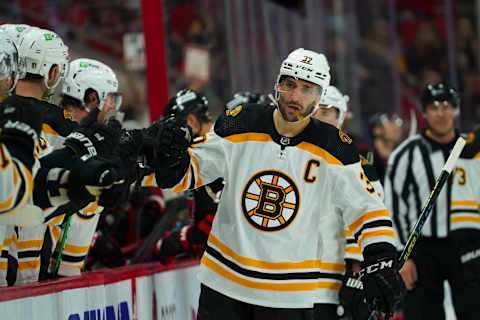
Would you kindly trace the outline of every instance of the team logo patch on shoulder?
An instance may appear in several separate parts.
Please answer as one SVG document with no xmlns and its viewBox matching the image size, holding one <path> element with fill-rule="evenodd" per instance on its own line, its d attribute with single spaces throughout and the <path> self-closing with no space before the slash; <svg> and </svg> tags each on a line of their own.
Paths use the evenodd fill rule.
<svg viewBox="0 0 480 320">
<path fill-rule="evenodd" d="M 249 179 L 245 186 L 242 194 L 241 205 L 244 216 L 251 226 L 262 231 L 272 232 L 281 230 L 289 226 L 296 216 L 300 206 L 300 195 L 298 187 L 293 180 L 289 176 L 282 172 L 277 170 L 267 170 L 258 172 Z"/>
<path fill-rule="evenodd" d="M 341 130 L 339 130 L 338 133 L 340 138 L 342 142 L 350 144 L 352 143 L 352 139 L 345 133 Z"/>
<path fill-rule="evenodd" d="M 226 115 L 229 116 L 235 117 L 236 116 L 241 112 L 243 108 L 242 105 L 240 105 L 235 108 L 236 109 L 230 110 L 226 110 Z"/>
</svg>

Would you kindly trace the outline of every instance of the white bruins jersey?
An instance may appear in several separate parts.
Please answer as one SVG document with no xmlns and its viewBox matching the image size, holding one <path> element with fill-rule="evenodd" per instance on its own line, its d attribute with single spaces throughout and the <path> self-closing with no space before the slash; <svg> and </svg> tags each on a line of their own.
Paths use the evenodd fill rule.
<svg viewBox="0 0 480 320">
<path fill-rule="evenodd" d="M 34 182 L 31 170 L 27 167 L 19 160 L 11 156 L 6 146 L 2 143 L 0 146 L 0 168 L 1 172 L 0 179 L 1 186 L 0 191 L 0 214 L 14 214 L 17 210 L 25 205 L 32 194 Z"/>
<path fill-rule="evenodd" d="M 203 137 L 197 138 L 189 150 L 190 164 L 185 176 L 174 188 L 176 192 L 199 187 L 222 177 L 226 182 L 201 264 L 199 278 L 203 284 L 234 299 L 261 306 L 289 308 L 311 308 L 315 302 L 336 303 L 344 269 L 344 246 L 343 227 L 347 226 L 363 249 L 372 243 L 394 244 L 394 233 L 388 211 L 373 190 L 369 191 L 365 181 L 361 179 L 362 170 L 356 148 L 349 137 L 332 126 L 312 119 L 302 133 L 293 138 L 280 136 L 274 128 L 272 107 L 249 105 L 230 110 L 216 121 L 214 130 Z"/>
<path fill-rule="evenodd" d="M 450 226 L 450 231 L 454 231 L 464 229 L 471 229 L 480 230 L 480 213 L 479 209 L 480 203 L 480 183 L 478 183 L 480 176 L 480 130 L 469 134 L 467 138 L 467 143 L 460 157 L 457 161 L 455 169 L 452 173 L 451 184 L 451 196 L 449 220 Z"/>
</svg>

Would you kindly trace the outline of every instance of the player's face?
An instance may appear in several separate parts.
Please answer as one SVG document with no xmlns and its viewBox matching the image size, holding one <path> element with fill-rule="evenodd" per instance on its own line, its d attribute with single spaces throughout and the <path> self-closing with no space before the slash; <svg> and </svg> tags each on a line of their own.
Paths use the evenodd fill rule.
<svg viewBox="0 0 480 320">
<path fill-rule="evenodd" d="M 424 116 L 428 126 L 428 128 L 431 132 L 433 134 L 438 137 L 444 137 L 454 132 L 454 121 L 456 117 L 455 108 L 451 103 L 445 101 L 441 102 L 436 101 L 428 105 L 425 109 Z"/>
<path fill-rule="evenodd" d="M 318 109 L 312 117 L 332 125 L 338 128 L 339 127 L 338 118 L 338 110 L 335 108 L 330 106 L 320 105 Z"/>
<path fill-rule="evenodd" d="M 289 77 L 287 77 L 278 84 L 279 99 L 278 103 L 279 105 L 279 109 L 284 119 L 290 122 L 294 122 L 302 119 L 311 114 L 320 99 L 321 90 L 319 86 L 309 82 L 300 79 L 296 79 Z"/>
<path fill-rule="evenodd" d="M 100 102 L 98 95 L 96 91 L 91 91 L 88 95 L 86 99 L 86 106 L 88 110 L 92 110 L 95 107 L 99 106 Z"/>
</svg>

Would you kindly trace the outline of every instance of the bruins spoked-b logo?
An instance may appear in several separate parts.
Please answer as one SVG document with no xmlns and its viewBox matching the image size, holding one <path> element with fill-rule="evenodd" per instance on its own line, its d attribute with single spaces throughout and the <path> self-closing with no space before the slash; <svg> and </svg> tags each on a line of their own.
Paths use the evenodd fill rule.
<svg viewBox="0 0 480 320">
<path fill-rule="evenodd" d="M 283 172 L 275 170 L 265 170 L 257 173 L 249 179 L 242 193 L 242 211 L 247 221 L 255 228 L 265 231 L 277 231 L 286 228 L 295 218 L 298 212 L 300 205 L 300 196 L 298 188 L 293 180 Z"/>
</svg>

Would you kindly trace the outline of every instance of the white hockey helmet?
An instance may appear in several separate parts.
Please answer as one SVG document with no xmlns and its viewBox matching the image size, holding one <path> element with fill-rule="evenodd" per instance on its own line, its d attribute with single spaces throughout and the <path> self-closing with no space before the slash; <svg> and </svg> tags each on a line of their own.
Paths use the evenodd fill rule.
<svg viewBox="0 0 480 320">
<path fill-rule="evenodd" d="M 1 30 L 5 31 L 8 35 L 15 43 L 18 46 L 21 39 L 27 32 L 33 28 L 38 28 L 36 27 L 25 24 L 2 24 L 4 25 L 0 25 L 0 30 Z"/>
<path fill-rule="evenodd" d="M 347 104 L 349 100 L 349 95 L 343 95 L 335 86 L 329 85 L 331 86 L 326 87 L 325 91 L 321 98 L 320 103 L 321 106 L 332 107 L 338 110 L 338 119 L 337 121 L 340 127 L 343 123 L 347 110 Z"/>
<path fill-rule="evenodd" d="M 310 82 L 320 86 L 320 94 L 323 95 L 325 89 L 330 83 L 330 74 L 329 72 L 330 68 L 326 57 L 322 54 L 309 50 L 298 48 L 290 53 L 282 63 L 280 69 L 275 85 L 275 100 L 278 101 L 279 97 L 279 92 L 278 87 L 280 82 L 284 76 L 288 76 Z M 318 105 L 316 105 L 309 114 L 304 117 L 309 117 L 318 110 Z"/>
<path fill-rule="evenodd" d="M 0 31 L 0 79 L 8 79 L 12 80 L 12 86 L 10 87 L 8 92 L 12 92 L 15 87 L 17 82 L 19 78 L 23 78 L 25 75 L 25 65 L 19 62 L 18 50 L 13 40 L 9 37 L 7 33 L 3 31 Z"/>
<path fill-rule="evenodd" d="M 289 76 L 319 85 L 323 91 L 330 83 L 330 74 L 329 72 L 330 68 L 326 57 L 322 54 L 309 50 L 300 48 L 291 52 L 286 59 L 282 62 L 275 86 L 277 87 L 282 76 Z"/>
<path fill-rule="evenodd" d="M 68 47 L 64 44 L 62 40 L 55 32 L 38 28 L 32 28 L 20 38 L 18 49 L 20 57 L 25 59 L 27 73 L 36 74 L 44 77 L 45 85 L 51 92 L 59 83 L 68 73 L 68 64 L 69 58 Z M 55 66 L 56 64 L 59 68 L 60 75 L 55 83 L 51 86 L 48 85 L 48 74 L 52 66 Z"/>
<path fill-rule="evenodd" d="M 99 108 L 102 109 L 107 99 L 111 98 L 115 99 L 112 101 L 118 111 L 121 104 L 122 97 L 118 92 L 118 81 L 115 73 L 109 66 L 97 60 L 85 58 L 81 58 L 75 60 L 70 63 L 70 71 L 64 82 L 62 89 L 62 93 L 81 101 L 83 106 L 85 107 L 85 101 L 84 103 L 85 94 L 88 89 L 92 89 L 97 92 L 100 102 Z"/>
</svg>

